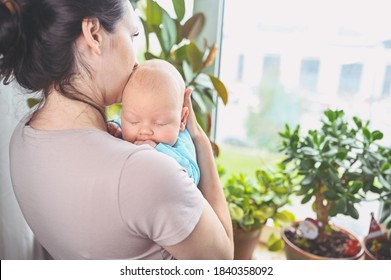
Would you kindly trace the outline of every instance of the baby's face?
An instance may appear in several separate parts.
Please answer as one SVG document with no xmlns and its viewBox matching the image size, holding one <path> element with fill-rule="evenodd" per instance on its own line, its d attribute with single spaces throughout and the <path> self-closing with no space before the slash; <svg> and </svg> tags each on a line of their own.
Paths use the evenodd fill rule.
<svg viewBox="0 0 391 280">
<path fill-rule="evenodd" d="M 176 99 L 174 94 L 170 93 L 164 94 L 163 92 L 157 93 L 151 93 L 147 91 L 138 90 L 127 96 L 123 99 L 122 118 L 122 133 L 124 140 L 131 142 L 151 140 L 157 143 L 164 143 L 172 146 L 176 143 L 181 126 L 182 104 Z M 124 95 L 127 94 L 125 89 Z"/>
</svg>

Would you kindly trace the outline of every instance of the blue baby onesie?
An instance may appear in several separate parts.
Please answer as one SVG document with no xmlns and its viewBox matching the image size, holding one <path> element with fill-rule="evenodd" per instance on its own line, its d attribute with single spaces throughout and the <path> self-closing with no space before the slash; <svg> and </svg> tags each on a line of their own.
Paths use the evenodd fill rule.
<svg viewBox="0 0 391 280">
<path fill-rule="evenodd" d="M 160 143 L 155 147 L 158 151 L 168 155 L 175 159 L 181 166 L 185 168 L 190 178 L 194 180 L 195 184 L 198 185 L 200 178 L 200 171 L 196 159 L 196 154 L 195 147 L 190 136 L 189 132 L 185 128 L 185 130 L 179 133 L 178 139 L 176 143 L 172 146 L 166 144 Z"/>
</svg>

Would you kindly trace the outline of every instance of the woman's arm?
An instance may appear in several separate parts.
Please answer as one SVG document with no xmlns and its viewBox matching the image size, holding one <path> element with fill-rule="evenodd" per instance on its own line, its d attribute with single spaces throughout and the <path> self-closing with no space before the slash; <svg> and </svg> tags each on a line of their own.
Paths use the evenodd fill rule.
<svg viewBox="0 0 391 280">
<path fill-rule="evenodd" d="M 190 95 L 192 90 L 186 90 L 185 95 L 184 106 L 189 108 L 189 116 L 187 124 L 187 128 L 192 138 L 196 148 L 198 162 L 201 174 L 199 187 L 203 195 L 208 202 L 205 207 L 198 223 L 192 233 L 183 241 L 173 246 L 167 246 L 166 249 L 178 259 L 233 259 L 233 241 L 232 224 L 227 205 L 221 185 L 214 159 L 213 153 L 209 139 L 197 122 L 192 106 Z"/>
</svg>

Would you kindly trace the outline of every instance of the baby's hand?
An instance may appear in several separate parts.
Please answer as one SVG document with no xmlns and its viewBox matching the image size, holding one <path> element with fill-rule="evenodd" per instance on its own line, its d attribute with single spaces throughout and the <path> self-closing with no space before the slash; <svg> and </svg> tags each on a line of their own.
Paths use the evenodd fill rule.
<svg viewBox="0 0 391 280">
<path fill-rule="evenodd" d="M 157 146 L 157 143 L 151 140 L 141 140 L 139 141 L 135 141 L 134 144 L 138 145 L 147 144 L 154 148 Z"/>
</svg>

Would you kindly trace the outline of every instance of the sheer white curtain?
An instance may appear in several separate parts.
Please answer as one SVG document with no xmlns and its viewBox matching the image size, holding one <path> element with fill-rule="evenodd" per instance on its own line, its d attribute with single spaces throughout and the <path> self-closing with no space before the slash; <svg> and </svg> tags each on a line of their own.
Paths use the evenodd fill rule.
<svg viewBox="0 0 391 280">
<path fill-rule="evenodd" d="M 13 84 L 5 86 L 1 82 L 0 87 L 0 259 L 41 259 L 45 257 L 40 246 L 35 241 L 31 231 L 23 217 L 14 195 L 11 183 L 9 165 L 9 144 L 10 138 L 15 127 L 19 120 L 27 113 L 28 109 L 26 102 L 26 97 L 23 93 L 23 90 Z"/>
</svg>

